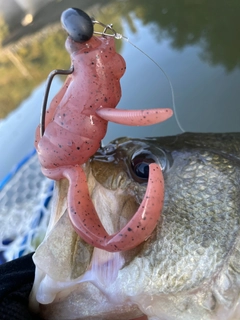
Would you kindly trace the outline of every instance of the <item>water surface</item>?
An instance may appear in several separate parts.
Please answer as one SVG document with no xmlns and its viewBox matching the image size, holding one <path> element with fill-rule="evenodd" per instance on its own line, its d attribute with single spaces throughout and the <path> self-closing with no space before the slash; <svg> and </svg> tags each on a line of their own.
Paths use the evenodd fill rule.
<svg viewBox="0 0 240 320">
<path fill-rule="evenodd" d="M 39 120 L 41 102 L 44 90 L 44 84 L 49 72 L 57 68 L 69 68 L 70 61 L 64 46 L 66 35 L 61 29 L 59 18 L 62 11 L 69 7 L 79 7 L 95 18 L 105 23 L 113 23 L 115 29 L 126 36 L 135 44 L 155 60 L 167 74 L 171 80 L 174 90 L 177 117 L 184 131 L 201 132 L 221 132 L 240 131 L 240 39 L 239 35 L 240 25 L 240 1 L 171 0 L 163 1 L 154 0 L 108 1 L 80 1 L 74 0 L 50 1 L 0 0 L 0 40 L 2 44 L 0 55 L 0 119 L 0 148 L 1 152 L 0 167 L 0 179 L 9 171 L 11 167 L 33 148 L 34 132 Z M 160 107 L 172 107 L 171 88 L 163 73 L 148 59 L 128 43 L 121 40 L 116 40 L 117 49 L 125 59 L 127 64 L 127 71 L 121 81 L 123 95 L 118 108 L 134 109 Z M 133 128 L 110 123 L 108 132 L 104 142 L 106 143 L 115 138 L 123 135 L 137 137 L 171 135 L 181 132 L 175 117 L 165 123 L 149 127 Z M 51 96 L 59 89 L 64 79 L 59 78 L 54 81 Z"/>
</svg>

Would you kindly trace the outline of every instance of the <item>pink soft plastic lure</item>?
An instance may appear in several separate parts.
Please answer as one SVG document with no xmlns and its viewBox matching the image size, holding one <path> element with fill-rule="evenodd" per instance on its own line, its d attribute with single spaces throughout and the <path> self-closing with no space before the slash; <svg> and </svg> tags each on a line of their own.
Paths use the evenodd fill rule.
<svg viewBox="0 0 240 320">
<path fill-rule="evenodd" d="M 103 138 L 106 133 L 108 121 L 129 125 L 149 125 L 164 121 L 172 115 L 172 109 L 128 110 L 114 110 L 121 97 L 120 79 L 124 74 L 126 67 L 124 59 L 116 52 L 113 37 L 107 36 L 92 36 L 89 40 L 82 42 L 75 41 L 69 36 L 66 41 L 66 48 L 70 54 L 74 71 L 66 80 L 62 88 L 52 101 L 45 117 L 45 132 L 41 138 L 37 127 L 35 144 L 41 165 L 43 174 L 51 179 L 58 180 L 65 178 L 69 180 L 68 203 L 69 215 L 74 228 L 81 238 L 94 246 L 111 252 L 126 250 L 133 248 L 148 238 L 156 226 L 163 206 L 164 190 L 164 181 L 160 167 L 156 164 L 150 164 L 149 180 L 145 196 L 136 213 L 123 229 L 113 235 L 109 235 L 104 228 L 95 210 L 90 198 L 85 174 L 81 166 L 97 151 Z"/>
</svg>

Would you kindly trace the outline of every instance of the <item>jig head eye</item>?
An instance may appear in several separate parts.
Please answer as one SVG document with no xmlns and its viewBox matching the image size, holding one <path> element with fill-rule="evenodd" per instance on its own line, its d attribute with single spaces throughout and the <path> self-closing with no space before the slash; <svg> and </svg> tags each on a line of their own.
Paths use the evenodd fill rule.
<svg viewBox="0 0 240 320">
<path fill-rule="evenodd" d="M 63 27 L 67 32 L 72 39 L 73 40 L 80 43 L 83 43 L 89 40 L 90 40 L 93 35 L 93 22 L 91 18 L 83 11 L 77 8 L 69 8 L 62 13 L 61 18 L 61 22 Z"/>
</svg>

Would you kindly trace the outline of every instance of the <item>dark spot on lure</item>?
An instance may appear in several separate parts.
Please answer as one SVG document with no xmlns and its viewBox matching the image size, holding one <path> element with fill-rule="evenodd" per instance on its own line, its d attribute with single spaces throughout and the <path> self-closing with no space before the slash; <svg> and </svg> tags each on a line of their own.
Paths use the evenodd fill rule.
<svg viewBox="0 0 240 320">
<path fill-rule="evenodd" d="M 73 40 L 80 43 L 83 43 L 89 40 L 90 40 L 93 35 L 93 24 L 91 18 L 83 11 L 79 9 L 75 8 L 69 8 L 62 13 L 61 18 L 61 22 L 63 27 L 67 32 L 72 39 Z"/>
</svg>

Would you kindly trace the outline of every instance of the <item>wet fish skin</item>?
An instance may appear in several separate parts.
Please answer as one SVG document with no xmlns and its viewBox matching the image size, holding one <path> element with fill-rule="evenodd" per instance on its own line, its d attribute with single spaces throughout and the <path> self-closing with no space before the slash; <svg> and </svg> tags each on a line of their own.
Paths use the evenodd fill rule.
<svg viewBox="0 0 240 320">
<path fill-rule="evenodd" d="M 98 151 L 86 168 L 90 192 L 93 200 L 101 215 L 106 215 L 115 221 L 112 225 L 113 231 L 121 226 L 135 212 L 134 208 L 140 203 L 145 190 L 146 180 L 137 177 L 131 164 L 133 155 L 143 160 L 147 157 L 160 162 L 165 168 L 164 174 L 165 182 L 165 201 L 161 219 L 155 231 L 147 241 L 136 249 L 122 254 L 126 262 L 114 282 L 109 284 L 103 295 L 99 293 L 99 315 L 94 314 L 97 301 L 90 295 L 99 291 L 87 282 L 74 288 L 72 292 L 59 303 L 57 301 L 51 305 L 42 306 L 42 314 L 51 315 L 50 319 L 55 319 L 54 314 L 62 315 L 63 309 L 71 310 L 70 306 L 79 302 L 79 319 L 121 319 L 119 306 L 128 305 L 125 319 L 131 319 L 132 315 L 139 316 L 139 311 L 148 315 L 149 320 L 238 320 L 240 316 L 239 304 L 240 286 L 240 196 L 240 133 L 218 134 L 199 134 L 187 133 L 178 136 L 143 139 L 117 139 L 103 149 Z M 116 292 L 119 299 L 106 307 L 100 301 L 106 303 L 103 296 L 116 296 Z M 116 219 L 110 215 L 118 205 L 120 209 Z M 93 312 L 86 316 L 81 308 L 87 308 Z M 123 203 L 127 203 L 127 199 L 131 199 L 125 211 Z M 110 211 L 106 212 L 108 198 Z"/>
</svg>

